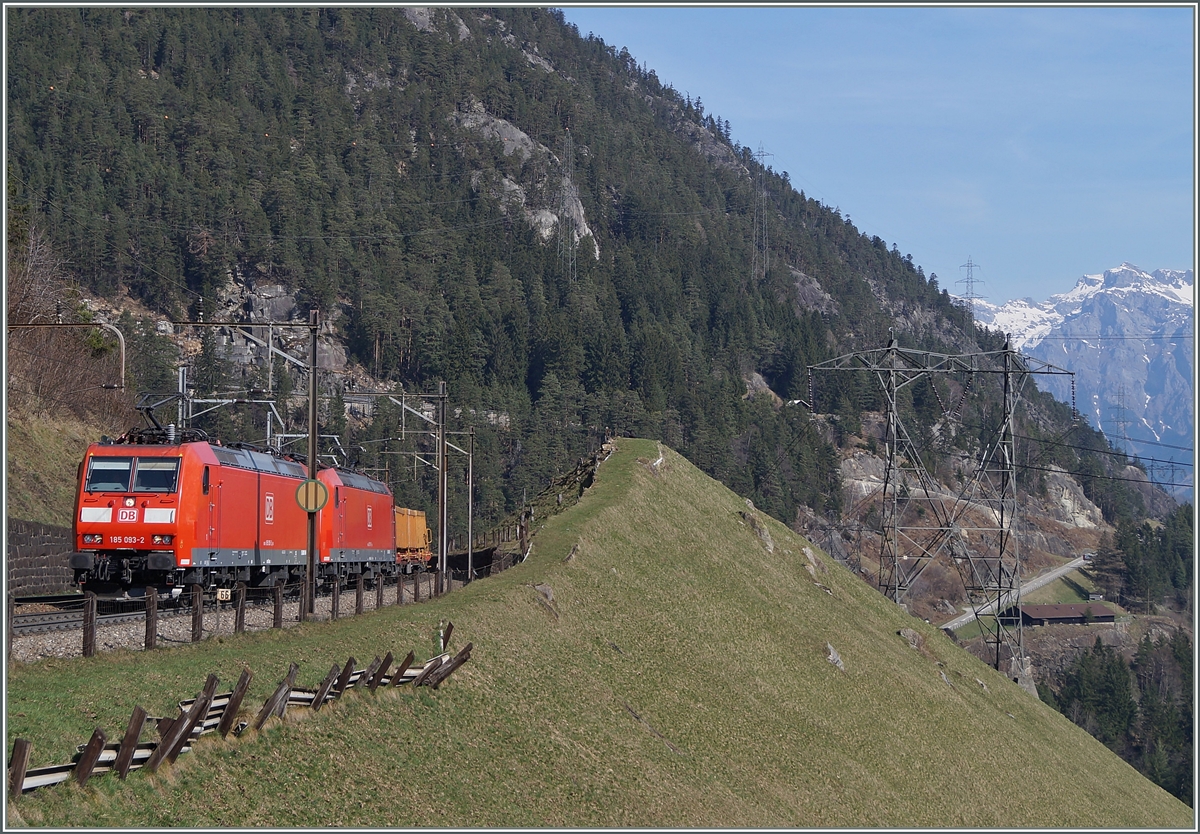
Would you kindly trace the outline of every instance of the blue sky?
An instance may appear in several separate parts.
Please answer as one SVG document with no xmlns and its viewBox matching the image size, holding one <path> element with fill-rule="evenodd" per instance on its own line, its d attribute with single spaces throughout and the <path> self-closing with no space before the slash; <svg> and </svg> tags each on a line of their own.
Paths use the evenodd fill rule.
<svg viewBox="0 0 1200 834">
<path fill-rule="evenodd" d="M 1195 268 L 1195 20 L 1193 7 L 695 7 L 585 7 L 561 6 L 583 35 L 590 32 L 654 70 L 662 82 L 703 101 L 705 111 L 730 121 L 735 142 L 773 154 L 766 163 L 789 174 L 794 187 L 849 216 L 861 231 L 895 244 L 950 291 L 964 293 L 968 259 L 974 264 L 975 294 L 995 304 L 1027 295 L 1037 301 L 1072 288 L 1079 277 L 1129 262 L 1146 270 Z"/>
</svg>

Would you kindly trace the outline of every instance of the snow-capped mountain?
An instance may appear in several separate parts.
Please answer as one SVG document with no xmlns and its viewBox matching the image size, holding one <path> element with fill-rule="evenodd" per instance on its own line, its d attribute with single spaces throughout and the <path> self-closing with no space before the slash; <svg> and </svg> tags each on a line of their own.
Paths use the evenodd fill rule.
<svg viewBox="0 0 1200 834">
<path fill-rule="evenodd" d="M 975 318 L 981 325 L 1010 334 L 1016 350 L 1074 372 L 1077 409 L 1119 446 L 1145 461 L 1164 461 L 1150 472 L 1156 481 L 1192 484 L 1191 468 L 1176 467 L 1173 473 L 1165 461 L 1191 462 L 1194 430 L 1194 377 L 1193 354 L 1194 312 L 1194 271 L 1156 270 L 1150 274 L 1127 262 L 1102 274 L 1084 275 L 1072 290 L 1040 302 L 1022 298 L 997 307 L 974 298 Z M 1063 402 L 1071 402 L 1069 377 L 1038 376 L 1037 383 Z M 1191 486 L 1176 495 L 1190 498 Z"/>
</svg>

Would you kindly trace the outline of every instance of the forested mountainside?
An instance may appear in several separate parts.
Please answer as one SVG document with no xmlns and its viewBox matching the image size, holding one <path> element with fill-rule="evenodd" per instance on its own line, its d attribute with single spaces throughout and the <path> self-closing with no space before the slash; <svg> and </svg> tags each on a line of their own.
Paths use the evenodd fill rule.
<svg viewBox="0 0 1200 834">
<path fill-rule="evenodd" d="M 788 172 L 764 168 L 727 122 L 601 39 L 582 35 L 556 11 L 538 8 L 7 8 L 8 204 L 28 235 L 43 236 L 84 291 L 109 298 L 126 293 L 165 319 L 210 319 L 227 288 L 280 286 L 297 297 L 297 317 L 317 306 L 345 344 L 349 360 L 380 384 L 427 392 L 446 380 L 460 428 L 476 428 L 477 511 L 486 523 L 512 511 L 607 432 L 660 438 L 765 511 L 791 522 L 801 506 L 833 518 L 840 512 L 836 445 L 882 398 L 866 374 L 833 374 L 814 389 L 816 411 L 835 415 L 833 435 L 809 430 L 805 412 L 779 400 L 809 399 L 806 365 L 888 343 L 889 329 L 905 347 L 957 353 L 1001 348 L 907 253 L 857 229 L 847 217 L 791 188 Z M 1079 426 L 1069 442 L 1034 447 L 1021 478 L 1035 493 L 1046 466 L 1081 472 L 1088 496 L 1112 519 L 1144 513 L 1141 495 L 1106 475 L 1124 463 L 1095 431 Z M 395 436 L 399 415 L 385 401 L 369 426 L 343 419 L 341 377 L 329 374 L 321 382 L 333 399 L 322 430 L 340 434 L 360 465 L 383 468 L 378 439 Z M 129 371 L 141 391 L 173 392 L 176 355 L 149 322 L 125 318 L 134 344 Z M 200 396 L 263 385 L 263 374 L 235 378 L 208 329 L 192 379 Z M 1029 438 L 1061 438 L 1071 420 L 1070 408 L 1028 389 L 1018 427 Z M 995 385 L 978 384 L 963 399 L 961 430 L 950 441 L 967 453 L 986 441 L 982 427 L 997 410 Z M 261 438 L 262 406 L 205 415 L 210 432 Z M 938 396 L 906 391 L 900 406 L 926 426 L 942 415 Z M 400 499 L 418 507 L 433 493 L 431 473 L 392 482 Z M 276 363 L 277 400 L 305 383 Z"/>
</svg>

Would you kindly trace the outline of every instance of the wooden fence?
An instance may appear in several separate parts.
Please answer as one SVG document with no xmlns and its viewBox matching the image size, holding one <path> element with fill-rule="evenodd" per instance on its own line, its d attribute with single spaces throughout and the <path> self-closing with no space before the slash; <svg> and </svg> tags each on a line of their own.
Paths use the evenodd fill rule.
<svg viewBox="0 0 1200 834">
<path fill-rule="evenodd" d="M 231 609 L 234 633 L 243 633 L 246 629 L 245 607 L 257 597 L 258 602 L 270 601 L 273 605 L 272 628 L 283 628 L 284 599 L 295 596 L 300 600 L 300 619 L 307 618 L 302 583 L 285 584 L 281 579 L 274 586 L 250 588 L 243 581 L 228 591 L 229 599 L 208 599 L 202 585 L 189 585 L 183 596 L 187 602 L 160 599 L 156 589 L 147 587 L 145 594 L 145 649 L 156 649 L 160 641 L 159 628 L 160 618 L 166 610 L 187 604 L 191 617 L 190 642 L 200 642 L 210 630 L 205 627 L 205 613 L 217 612 L 218 622 L 221 610 Z M 390 596 L 397 605 L 416 603 L 439 596 L 449 587 L 438 573 L 419 572 L 408 576 L 398 576 L 394 588 L 390 593 L 383 582 L 375 582 L 375 609 L 383 608 Z M 90 592 L 83 595 L 82 640 L 83 657 L 93 657 L 98 649 L 97 630 L 103 623 L 97 614 L 98 598 Z M 334 621 L 350 612 L 342 610 L 342 588 L 336 584 L 331 593 L 329 618 Z M 354 589 L 354 614 L 364 614 L 365 587 L 363 577 L 359 573 Z M 520 561 L 520 554 L 502 553 L 493 560 L 491 571 L 496 572 L 506 569 Z M 10 624 L 7 631 L 9 655 L 14 630 Z M 8 616 L 12 616 L 14 606 L 11 597 L 8 601 Z"/>
<path fill-rule="evenodd" d="M 483 550 L 489 548 L 516 551 L 523 548 L 527 532 L 525 523 L 519 522 L 500 526 L 478 534 L 474 536 L 473 550 Z M 466 551 L 466 536 L 450 535 L 447 547 L 450 552 Z"/>
<path fill-rule="evenodd" d="M 260 602 L 270 600 L 273 604 L 272 628 L 283 628 L 284 598 L 295 592 L 301 600 L 301 617 L 305 617 L 302 584 L 294 583 L 288 586 L 282 580 L 267 588 L 250 588 L 242 581 L 229 591 L 230 600 L 213 599 L 210 607 L 202 586 L 192 584 L 187 592 L 191 614 L 191 642 L 202 641 L 206 630 L 204 624 L 205 610 L 216 611 L 219 618 L 223 602 L 231 606 L 235 633 L 243 633 L 245 629 L 245 611 L 248 600 L 258 597 Z M 403 576 L 398 577 L 394 590 L 395 605 L 420 602 L 423 594 L 428 598 L 435 596 L 439 584 L 436 575 L 417 573 L 410 578 Z M 82 653 L 84 657 L 93 657 L 97 649 L 96 631 L 98 626 L 97 608 L 98 599 L 93 593 L 84 593 L 83 601 Z M 157 648 L 159 637 L 160 600 L 156 589 L 147 587 L 145 595 L 145 649 Z M 364 612 L 364 579 L 359 573 L 354 591 L 355 596 L 354 609 L 359 616 Z M 335 584 L 332 592 L 330 620 L 341 617 L 341 587 Z M 384 608 L 386 593 L 384 582 L 375 582 L 375 609 Z M 422 593 L 421 584 L 430 586 Z M 9 612 L 14 608 L 10 599 Z M 10 653 L 12 629 L 10 625 Z"/>
<path fill-rule="evenodd" d="M 437 687 L 471 657 L 471 642 L 452 657 L 446 650 L 454 626 L 450 623 L 441 635 L 442 653 L 417 665 L 412 651 L 393 669 L 393 654 L 389 652 L 360 670 L 352 656 L 343 667 L 335 663 L 316 689 L 296 688 L 295 679 L 299 667 L 293 662 L 283 680 L 257 711 L 240 721 L 242 702 L 253 675 L 245 669 L 231 692 L 217 694 L 218 676 L 209 674 L 199 696 L 179 702 L 180 714 L 172 718 L 151 718 L 140 706 L 135 707 L 127 728 L 118 741 L 110 742 L 106 733 L 98 726 L 87 743 L 79 745 L 76 755 L 69 764 L 28 768 L 33 744 L 24 739 L 15 739 L 9 766 L 9 796 L 14 799 L 25 792 L 71 780 L 82 786 L 94 775 L 113 772 L 123 781 L 131 770 L 144 768 L 153 773 L 165 762 L 172 763 L 202 735 L 216 732 L 224 739 L 231 732 L 239 736 L 248 728 L 259 731 L 271 717 L 283 718 L 288 708 L 316 710 L 345 694 L 350 688 L 364 688 L 373 693 L 378 689 L 404 685 Z M 141 741 L 141 737 L 148 724 L 156 726 L 158 741 Z"/>
</svg>

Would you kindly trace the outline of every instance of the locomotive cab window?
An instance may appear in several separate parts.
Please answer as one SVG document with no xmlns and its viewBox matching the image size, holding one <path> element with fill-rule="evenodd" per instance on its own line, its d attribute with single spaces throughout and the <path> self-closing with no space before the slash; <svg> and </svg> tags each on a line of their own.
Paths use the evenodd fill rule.
<svg viewBox="0 0 1200 834">
<path fill-rule="evenodd" d="M 136 465 L 133 491 L 138 492 L 149 492 L 172 493 L 176 491 L 177 478 L 179 466 L 179 459 L 149 458 L 139 458 Z"/>
<path fill-rule="evenodd" d="M 85 488 L 88 492 L 107 491 L 128 491 L 130 483 L 133 459 L 129 457 L 93 457 L 90 462 Z"/>
</svg>

